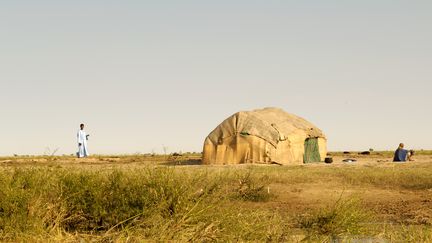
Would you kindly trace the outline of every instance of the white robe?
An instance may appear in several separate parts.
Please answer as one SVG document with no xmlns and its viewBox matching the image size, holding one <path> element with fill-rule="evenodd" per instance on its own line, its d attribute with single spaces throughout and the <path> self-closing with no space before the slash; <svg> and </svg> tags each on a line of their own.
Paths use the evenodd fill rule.
<svg viewBox="0 0 432 243">
<path fill-rule="evenodd" d="M 77 134 L 77 138 L 78 146 L 79 149 L 77 155 L 79 158 L 89 156 L 89 154 L 87 144 L 87 139 L 86 132 L 83 130 L 79 130 Z M 81 146 L 79 145 L 80 143 L 81 145 Z"/>
</svg>

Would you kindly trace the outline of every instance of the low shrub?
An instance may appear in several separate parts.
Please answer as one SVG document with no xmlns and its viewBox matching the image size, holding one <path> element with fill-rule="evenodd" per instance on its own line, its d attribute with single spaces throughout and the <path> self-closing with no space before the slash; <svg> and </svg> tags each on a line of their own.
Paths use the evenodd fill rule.
<svg viewBox="0 0 432 243">
<path fill-rule="evenodd" d="M 362 208 L 358 199 L 354 198 L 344 199 L 340 199 L 333 205 L 320 209 L 311 214 L 300 217 L 299 224 L 300 228 L 305 229 L 310 237 L 324 235 L 332 236 L 351 235 L 359 235 L 365 233 L 368 228 L 367 223 L 371 222 L 371 215 Z"/>
<path fill-rule="evenodd" d="M 257 202 L 268 201 L 270 197 L 269 185 L 270 183 L 268 176 L 259 176 L 252 174 L 250 170 L 246 171 L 248 172 L 244 172 L 237 175 L 238 185 L 234 196 L 242 200 L 249 201 Z"/>
</svg>

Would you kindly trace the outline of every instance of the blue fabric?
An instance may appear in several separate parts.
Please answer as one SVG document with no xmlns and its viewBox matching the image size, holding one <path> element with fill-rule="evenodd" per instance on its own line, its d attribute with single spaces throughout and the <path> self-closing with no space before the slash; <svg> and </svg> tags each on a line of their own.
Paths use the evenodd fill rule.
<svg viewBox="0 0 432 243">
<path fill-rule="evenodd" d="M 398 148 L 395 152 L 394 159 L 393 161 L 396 162 L 402 162 L 407 160 L 408 152 L 408 150 Z"/>
</svg>

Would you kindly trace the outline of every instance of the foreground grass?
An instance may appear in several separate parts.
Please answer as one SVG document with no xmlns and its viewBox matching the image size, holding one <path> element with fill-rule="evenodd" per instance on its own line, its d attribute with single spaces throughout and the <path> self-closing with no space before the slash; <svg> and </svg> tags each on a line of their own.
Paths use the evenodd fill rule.
<svg viewBox="0 0 432 243">
<path fill-rule="evenodd" d="M 282 229 L 274 226 L 279 218 L 269 211 L 256 212 L 235 207 L 227 208 L 222 206 L 224 201 L 266 201 L 269 194 L 263 190 L 265 184 L 255 185 L 255 183 L 264 183 L 263 179 L 250 174 L 222 174 L 202 172 L 192 174 L 175 172 L 173 168 L 150 167 L 133 171 L 71 171 L 63 169 L 21 169 L 2 171 L 0 175 L 0 238 L 6 240 L 20 239 L 31 236 L 61 237 L 72 234 L 84 234 L 110 240 L 131 237 L 138 237 L 142 239 L 173 240 L 257 240 L 261 239 L 278 240 L 282 237 Z"/>
<path fill-rule="evenodd" d="M 306 167 L 302 166 L 282 167 L 255 166 L 247 167 L 207 167 L 189 168 L 147 166 L 124 169 L 110 169 L 88 170 L 84 167 L 68 168 L 49 167 L 9 168 L 0 170 L 0 240 L 9 241 L 117 241 L 121 242 L 150 240 L 199 241 L 315 241 L 328 242 L 336 240 L 368 239 L 413 242 L 423 242 L 432 241 L 432 233 L 429 221 L 414 225 L 380 221 L 365 205 L 360 196 L 336 197 L 329 203 L 301 212 L 290 212 L 271 205 L 284 196 L 272 189 L 278 185 L 301 185 L 307 183 L 331 183 L 353 187 L 365 185 L 377 188 L 418 191 L 432 189 L 429 164 L 423 167 L 371 168 L 365 167 L 354 169 L 350 167 Z"/>
</svg>

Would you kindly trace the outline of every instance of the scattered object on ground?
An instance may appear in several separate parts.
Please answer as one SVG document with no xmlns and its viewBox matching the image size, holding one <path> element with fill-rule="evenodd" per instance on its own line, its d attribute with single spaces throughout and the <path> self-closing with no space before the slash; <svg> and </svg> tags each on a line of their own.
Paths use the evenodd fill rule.
<svg viewBox="0 0 432 243">
<path fill-rule="evenodd" d="M 388 160 L 377 160 L 377 162 L 388 162 Z"/>
<path fill-rule="evenodd" d="M 326 157 L 325 159 L 325 163 L 328 163 L 329 164 L 333 162 L 333 158 L 331 157 Z"/>
<path fill-rule="evenodd" d="M 369 155 L 372 153 L 369 151 L 362 151 L 364 152 L 360 152 L 359 154 L 364 155 Z"/>
<path fill-rule="evenodd" d="M 272 161 L 271 164 L 276 165 L 282 166 L 284 164 L 277 163 L 279 162 Z"/>
<path fill-rule="evenodd" d="M 350 152 L 346 151 L 344 151 L 343 154 L 350 154 Z"/>
<path fill-rule="evenodd" d="M 352 163 L 350 162 L 355 162 L 358 160 L 352 159 L 344 159 L 343 162 Z"/>
</svg>

